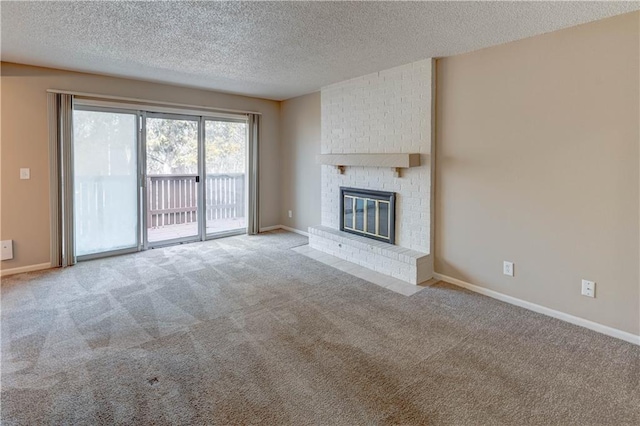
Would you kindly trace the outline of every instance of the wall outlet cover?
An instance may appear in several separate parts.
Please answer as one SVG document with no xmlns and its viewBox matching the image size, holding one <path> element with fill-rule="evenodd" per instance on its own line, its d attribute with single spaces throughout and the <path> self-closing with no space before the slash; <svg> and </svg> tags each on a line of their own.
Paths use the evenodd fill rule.
<svg viewBox="0 0 640 426">
<path fill-rule="evenodd" d="M 13 240 L 4 240 L 0 242 L 0 254 L 1 260 L 8 260 L 13 259 Z"/>
<path fill-rule="evenodd" d="M 503 263 L 503 274 L 509 276 L 513 277 L 514 275 L 514 266 L 513 262 L 505 261 Z"/>
<path fill-rule="evenodd" d="M 581 294 L 584 296 L 588 297 L 595 298 L 595 282 L 583 279 L 582 281 L 582 285 Z"/>
</svg>

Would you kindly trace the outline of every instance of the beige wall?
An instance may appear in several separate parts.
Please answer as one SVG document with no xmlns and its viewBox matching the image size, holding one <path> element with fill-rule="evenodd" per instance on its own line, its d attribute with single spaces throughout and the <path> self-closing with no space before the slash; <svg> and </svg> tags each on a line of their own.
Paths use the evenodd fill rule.
<svg viewBox="0 0 640 426">
<path fill-rule="evenodd" d="M 320 179 L 321 167 L 316 162 L 316 155 L 320 153 L 321 124 L 320 98 L 320 91 L 281 102 L 281 128 L 282 194 L 282 207 L 281 224 L 306 232 L 309 226 L 320 224 Z M 293 218 L 288 218 L 288 210 L 292 210 Z"/>
<path fill-rule="evenodd" d="M 436 206 L 436 271 L 490 289 L 640 335 L 640 93 L 640 13 L 634 13 L 438 61 L 437 73 Z M 49 255 L 47 124 L 45 89 L 57 88 L 219 107 L 257 110 L 264 113 L 261 155 L 262 226 L 282 224 L 302 230 L 320 222 L 320 167 L 314 163 L 320 148 L 320 93 L 314 93 L 280 103 L 198 90 L 55 70 L 2 64 L 1 237 L 17 239 L 15 261 L 2 262 L 2 269 L 47 262 Z M 581 278 L 597 281 L 596 299 L 580 296 Z M 502 275 L 502 260 L 515 261 L 515 278 Z M 18 167 L 31 167 L 32 180 L 18 180 Z"/>
<path fill-rule="evenodd" d="M 436 272 L 631 333 L 640 335 L 639 252 L 639 192 L 640 14 L 633 13 L 468 54 L 438 60 L 437 73 Z M 580 296 L 581 278 L 597 281 L 596 299 Z M 515 278 L 502 275 L 502 260 L 515 261 Z"/>
<path fill-rule="evenodd" d="M 47 89 L 60 89 L 214 107 L 262 112 L 260 156 L 260 167 L 261 227 L 280 224 L 281 205 L 280 201 L 279 114 L 279 102 L 146 82 L 50 69 L 2 63 L 1 124 L 1 196 L 1 239 L 14 239 L 14 260 L 2 261 L 1 269 L 7 269 L 49 262 L 49 161 L 48 156 Z M 19 167 L 31 167 L 31 180 L 19 180 Z"/>
</svg>

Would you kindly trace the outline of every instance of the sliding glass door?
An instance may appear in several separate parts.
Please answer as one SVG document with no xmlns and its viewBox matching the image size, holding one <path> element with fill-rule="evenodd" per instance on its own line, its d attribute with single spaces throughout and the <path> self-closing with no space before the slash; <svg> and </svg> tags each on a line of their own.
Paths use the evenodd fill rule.
<svg viewBox="0 0 640 426">
<path fill-rule="evenodd" d="M 205 120 L 205 130 L 204 135 L 206 159 L 205 163 L 206 169 L 205 194 L 206 204 L 206 235 L 213 235 L 246 230 L 247 226 L 247 185 L 246 173 L 247 157 L 247 121 L 231 120 Z"/>
<path fill-rule="evenodd" d="M 173 116 L 162 114 L 147 114 L 145 120 L 146 188 L 146 232 L 148 245 L 152 246 L 161 243 L 186 241 L 200 239 L 199 214 L 199 171 L 200 167 L 199 144 L 199 117 Z"/>
<path fill-rule="evenodd" d="M 247 232 L 248 181 L 247 176 L 248 125 L 246 118 L 196 116 L 144 111 L 132 111 L 92 105 L 74 105 L 73 130 L 74 240 L 76 257 L 83 259 L 241 233 Z"/>
<path fill-rule="evenodd" d="M 75 253 L 80 258 L 90 256 L 99 253 L 137 250 L 139 242 L 138 222 L 138 114 L 129 112 L 83 109 L 75 108 L 73 116 L 73 164 Z"/>
</svg>

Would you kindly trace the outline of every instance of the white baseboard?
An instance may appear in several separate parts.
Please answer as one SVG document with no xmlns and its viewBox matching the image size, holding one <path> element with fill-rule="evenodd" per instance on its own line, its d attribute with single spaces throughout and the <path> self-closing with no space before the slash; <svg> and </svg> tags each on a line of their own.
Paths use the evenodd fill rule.
<svg viewBox="0 0 640 426">
<path fill-rule="evenodd" d="M 0 276 L 7 276 L 22 273 L 38 271 L 52 268 L 51 263 L 47 262 L 48 263 L 44 263 L 8 269 L 4 269 L 0 270 Z"/>
<path fill-rule="evenodd" d="M 562 312 L 526 301 L 510 296 L 482 287 L 451 277 L 438 273 L 434 273 L 434 278 L 453 284 L 483 295 L 514 305 L 580 326 L 584 327 L 603 334 L 614 337 L 640 346 L 640 336 L 620 330 Z"/>
<path fill-rule="evenodd" d="M 273 226 L 272 226 L 260 228 L 260 232 L 266 232 L 275 230 L 279 229 L 283 229 L 287 231 L 299 234 L 308 237 L 309 235 L 307 232 L 303 231 L 283 225 L 275 225 Z"/>
<path fill-rule="evenodd" d="M 309 236 L 308 232 L 303 231 L 293 228 L 283 225 L 281 225 L 281 228 L 290 232 L 296 233 L 307 237 Z"/>
<path fill-rule="evenodd" d="M 259 233 L 272 231 L 274 230 L 281 229 L 281 225 L 275 225 L 273 226 L 263 227 L 259 229 Z"/>
</svg>

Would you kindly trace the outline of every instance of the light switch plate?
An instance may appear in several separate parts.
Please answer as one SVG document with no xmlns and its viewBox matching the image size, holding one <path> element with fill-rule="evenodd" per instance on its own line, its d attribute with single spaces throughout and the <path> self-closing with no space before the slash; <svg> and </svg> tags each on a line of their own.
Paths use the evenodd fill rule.
<svg viewBox="0 0 640 426">
<path fill-rule="evenodd" d="M 30 179 L 30 169 L 28 168 L 20 168 L 20 179 L 22 180 L 26 180 Z"/>
</svg>

